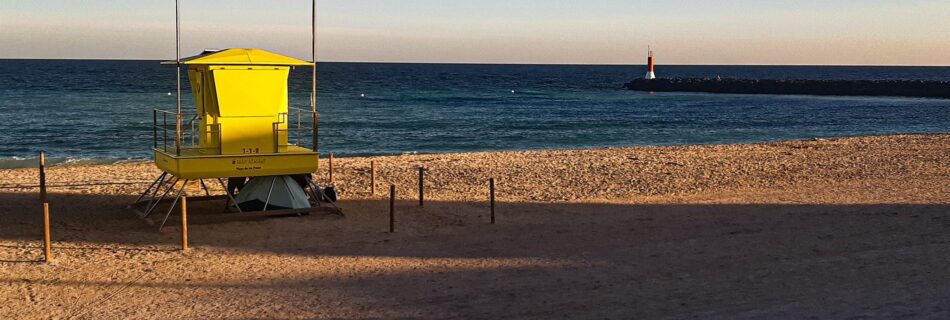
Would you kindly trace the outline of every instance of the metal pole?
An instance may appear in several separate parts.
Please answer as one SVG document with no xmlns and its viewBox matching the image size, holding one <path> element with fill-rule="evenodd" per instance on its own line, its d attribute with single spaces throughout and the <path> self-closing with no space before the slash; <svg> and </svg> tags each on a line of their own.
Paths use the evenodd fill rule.
<svg viewBox="0 0 950 320">
<path fill-rule="evenodd" d="M 187 228 L 187 196 L 183 196 L 181 200 L 181 219 L 182 227 L 181 225 L 182 237 L 182 250 L 187 252 L 189 249 L 188 243 Z"/>
<path fill-rule="evenodd" d="M 136 204 L 140 203 L 142 199 L 143 199 L 150 193 L 152 193 L 153 187 L 155 188 L 155 192 L 153 193 L 157 193 L 158 188 L 160 188 L 167 174 L 167 172 L 163 172 L 146 190 L 146 191 L 141 194 L 134 203 Z"/>
<path fill-rule="evenodd" d="M 279 176 L 274 176 L 272 182 L 269 187 L 267 196 L 263 207 L 262 212 L 266 212 L 269 205 L 269 202 L 271 198 L 273 189 L 275 184 L 278 177 Z"/>
<path fill-rule="evenodd" d="M 183 184 L 175 196 L 159 228 L 159 232 L 161 232 L 168 219 L 180 200 L 185 194 L 184 191 L 189 181 L 190 180 L 184 180 Z"/>
<path fill-rule="evenodd" d="M 318 116 L 314 111 L 312 114 L 313 129 L 312 132 L 312 149 L 314 152 L 318 152 L 318 133 L 317 128 Z"/>
<path fill-rule="evenodd" d="M 44 231 L 44 252 L 45 262 L 48 263 L 52 261 L 51 250 L 50 229 L 49 208 L 48 203 L 43 202 L 43 207 Z"/>
<path fill-rule="evenodd" d="M 495 224 L 495 180 L 492 176 L 492 178 L 490 178 L 490 206 L 491 210 L 490 215 L 491 224 Z"/>
<path fill-rule="evenodd" d="M 210 197 L 210 191 L 206 184 L 203 181 L 203 179 L 199 179 L 199 183 L 201 187 L 205 190 L 206 196 Z"/>
<path fill-rule="evenodd" d="M 396 189 L 395 185 L 391 185 L 390 190 L 391 195 L 390 198 L 390 233 L 394 233 L 395 231 L 395 225 L 394 221 L 395 215 L 396 190 Z"/>
<path fill-rule="evenodd" d="M 221 178 L 217 179 L 219 183 L 225 192 L 229 200 L 234 203 L 236 208 L 238 212 L 243 213 L 243 212 L 233 195 L 228 189 L 226 185 L 223 180 Z"/>
<path fill-rule="evenodd" d="M 46 182 L 45 165 L 46 159 L 45 155 L 45 151 L 40 151 L 39 158 L 39 169 L 40 189 L 40 193 L 39 198 L 41 203 L 47 202 L 47 191 Z"/>
<path fill-rule="evenodd" d="M 334 171 L 333 162 L 334 157 L 333 153 L 330 153 L 329 156 L 328 160 L 329 174 L 329 183 L 332 185 L 334 183 L 333 172 Z"/>
<path fill-rule="evenodd" d="M 318 119 L 316 103 L 317 70 L 316 69 L 316 10 L 317 0 L 312 0 L 312 18 L 311 41 L 312 61 L 313 65 L 312 72 L 312 80 L 311 107 L 313 114 L 313 129 L 312 138 L 313 150 L 317 151 L 319 147 L 318 138 Z"/>
<path fill-rule="evenodd" d="M 313 65 L 312 74 L 312 86 L 311 103 L 312 111 L 316 113 L 316 4 L 317 0 L 312 0 L 312 15 L 311 44 L 311 56 Z"/>
<path fill-rule="evenodd" d="M 176 103 L 177 107 L 176 120 L 176 155 L 180 155 L 181 131 L 181 122 L 182 118 L 181 113 L 181 81 L 180 72 L 181 68 L 180 49 L 180 0 L 176 0 L 176 77 L 176 86 L 177 94 Z"/>
<path fill-rule="evenodd" d="M 166 112 L 162 112 L 163 118 L 163 151 L 168 152 L 167 143 L 167 133 L 168 129 L 167 124 L 167 114 Z"/>
<path fill-rule="evenodd" d="M 157 125 L 157 110 L 153 108 L 153 148 L 157 149 L 157 130 L 158 132 Z"/>
<path fill-rule="evenodd" d="M 173 176 L 169 179 L 170 183 L 166 189 L 160 197 L 150 200 L 150 203 L 146 207 L 148 208 L 142 213 L 142 218 L 147 218 L 151 213 L 164 199 L 168 194 L 172 191 L 179 180 L 179 178 Z"/>
</svg>

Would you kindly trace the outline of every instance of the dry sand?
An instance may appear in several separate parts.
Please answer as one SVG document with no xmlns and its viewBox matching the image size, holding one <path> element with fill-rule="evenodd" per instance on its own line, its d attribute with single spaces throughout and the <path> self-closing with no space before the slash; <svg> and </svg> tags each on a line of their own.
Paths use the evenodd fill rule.
<svg viewBox="0 0 950 320">
<path fill-rule="evenodd" d="M 41 264 L 41 215 L 37 201 L 36 170 L 0 170 L 0 319 L 353 318 L 599 318 L 625 319 L 702 318 L 950 318 L 950 135 L 904 135 L 745 145 L 634 148 L 429 155 L 335 159 L 335 177 L 347 218 L 316 216 L 209 224 L 201 223 L 202 212 L 220 213 L 221 203 L 196 203 L 189 206 L 191 253 L 178 252 L 179 232 L 174 226 L 160 233 L 125 208 L 159 172 L 149 163 L 49 168 L 55 262 Z M 388 184 L 399 185 L 397 233 L 388 234 Z M 488 225 L 488 177 L 498 178 L 498 225 Z M 416 167 L 427 167 L 427 206 L 416 206 Z M 369 195 L 369 163 L 377 161 L 380 194 Z"/>
</svg>

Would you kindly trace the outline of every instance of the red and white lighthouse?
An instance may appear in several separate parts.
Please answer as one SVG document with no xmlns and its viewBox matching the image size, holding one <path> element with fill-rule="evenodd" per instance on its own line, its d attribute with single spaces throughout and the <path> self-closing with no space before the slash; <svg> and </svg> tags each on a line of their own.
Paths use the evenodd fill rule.
<svg viewBox="0 0 950 320">
<path fill-rule="evenodd" d="M 647 60 L 648 67 L 648 71 L 645 77 L 645 79 L 651 80 L 656 78 L 654 67 L 654 55 L 652 50 L 653 49 L 648 47 L 648 62 Z"/>
</svg>

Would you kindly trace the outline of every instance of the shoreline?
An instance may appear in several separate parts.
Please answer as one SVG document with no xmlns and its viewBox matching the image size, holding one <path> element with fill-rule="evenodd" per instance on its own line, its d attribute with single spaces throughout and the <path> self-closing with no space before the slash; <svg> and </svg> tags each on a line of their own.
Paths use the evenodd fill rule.
<svg viewBox="0 0 950 320">
<path fill-rule="evenodd" d="M 909 133 L 890 133 L 855 135 L 825 136 L 805 138 L 756 141 L 727 143 L 689 144 L 665 144 L 604 146 L 584 148 L 547 148 L 477 151 L 421 153 L 415 152 L 404 152 L 399 154 L 347 155 L 341 156 L 335 153 L 335 159 L 394 157 L 420 155 L 455 155 L 493 153 L 512 153 L 546 151 L 589 151 L 634 148 L 659 148 L 676 147 L 758 145 L 791 142 L 799 142 L 844 139 L 867 138 L 897 136 L 931 136 L 950 135 L 950 132 L 913 132 Z M 111 161 L 85 157 L 81 158 L 68 157 L 64 159 L 47 155 L 47 168 L 70 166 L 93 166 L 153 163 L 153 159 L 128 159 Z M 0 159 L 0 171 L 35 168 L 39 157 L 26 157 L 15 156 L 7 158 Z M 4 162 L 14 162 L 25 163 L 20 166 L 4 167 Z M 329 153 L 321 153 L 322 158 L 327 157 Z"/>
<path fill-rule="evenodd" d="M 334 184 L 342 198 L 367 198 L 370 161 L 378 162 L 378 190 L 395 183 L 402 199 L 416 193 L 415 171 L 420 166 L 426 167 L 433 199 L 471 200 L 479 198 L 478 181 L 492 177 L 518 190 L 506 198 L 521 201 L 673 201 L 666 198 L 743 189 L 774 189 L 776 185 L 799 186 L 809 181 L 827 183 L 836 180 L 873 180 L 874 170 L 892 173 L 894 166 L 906 165 L 895 161 L 915 155 L 900 154 L 906 146 L 920 145 L 933 153 L 933 148 L 950 151 L 950 133 L 906 134 L 835 138 L 824 138 L 743 144 L 612 147 L 584 149 L 416 154 L 362 157 L 335 157 Z M 122 194 L 134 193 L 136 187 L 150 183 L 160 172 L 151 160 L 116 164 L 91 164 L 52 166 L 47 168 L 48 182 L 52 193 L 62 188 L 67 192 Z M 35 175 L 36 168 L 0 169 L 0 191 L 26 192 L 38 188 Z M 328 185 L 328 159 L 323 157 L 314 180 L 321 186 Z M 950 177 L 949 169 L 926 167 L 929 172 Z M 923 173 L 909 172 L 892 178 L 911 180 Z M 868 146 L 879 146 L 882 154 L 873 153 Z M 862 162 L 874 159 L 875 169 Z M 849 172 L 853 167 L 863 167 L 863 172 Z M 895 153 L 893 159 L 885 157 L 885 152 Z"/>
</svg>

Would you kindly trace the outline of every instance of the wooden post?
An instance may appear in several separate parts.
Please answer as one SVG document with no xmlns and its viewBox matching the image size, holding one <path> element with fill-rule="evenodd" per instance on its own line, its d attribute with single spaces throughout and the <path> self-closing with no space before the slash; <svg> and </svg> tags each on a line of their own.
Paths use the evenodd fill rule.
<svg viewBox="0 0 950 320">
<path fill-rule="evenodd" d="M 376 193 L 376 170 L 375 161 L 371 161 L 371 195 L 375 195 Z"/>
<path fill-rule="evenodd" d="M 46 182 L 45 165 L 46 159 L 45 155 L 45 151 L 40 151 L 39 158 L 39 167 L 40 191 L 39 198 L 41 203 L 47 203 L 47 193 Z"/>
<path fill-rule="evenodd" d="M 44 252 L 45 262 L 48 263 L 52 261 L 51 248 L 50 223 L 49 214 L 49 208 L 48 203 L 43 202 L 43 207 L 44 231 Z"/>
<path fill-rule="evenodd" d="M 189 250 L 188 242 L 187 229 L 187 196 L 182 195 L 181 200 L 181 218 L 182 246 L 182 250 L 186 252 Z"/>
<path fill-rule="evenodd" d="M 390 190 L 391 195 L 390 198 L 390 233 L 394 233 L 395 231 L 395 225 L 394 221 L 395 215 L 396 190 L 396 189 L 395 185 L 391 185 Z"/>
<path fill-rule="evenodd" d="M 423 167 L 419 167 L 419 205 L 420 207 L 424 206 L 424 169 Z"/>
<path fill-rule="evenodd" d="M 333 160 L 334 156 L 332 152 L 331 154 L 330 152 L 328 161 L 329 173 L 329 183 L 332 185 L 334 181 L 333 174 L 334 169 L 333 166 Z"/>
<path fill-rule="evenodd" d="M 490 209 L 491 207 L 490 216 L 491 224 L 495 224 L 495 180 L 492 176 L 492 178 L 490 178 Z"/>
</svg>

